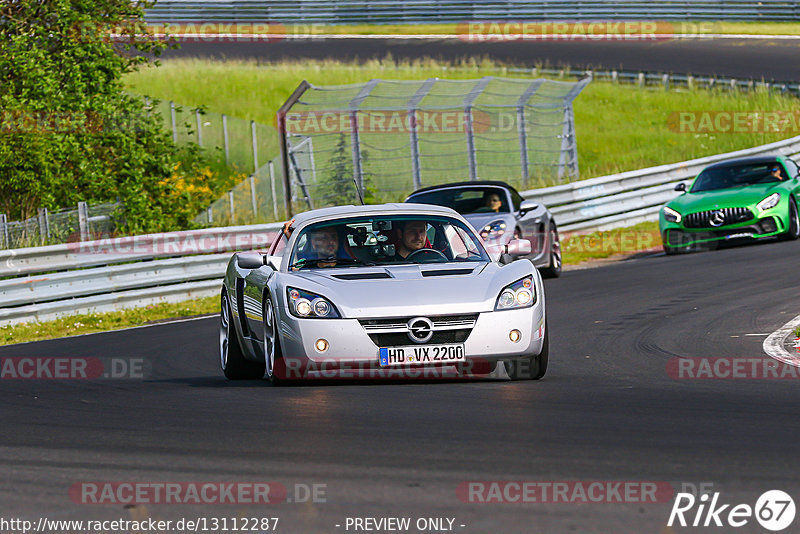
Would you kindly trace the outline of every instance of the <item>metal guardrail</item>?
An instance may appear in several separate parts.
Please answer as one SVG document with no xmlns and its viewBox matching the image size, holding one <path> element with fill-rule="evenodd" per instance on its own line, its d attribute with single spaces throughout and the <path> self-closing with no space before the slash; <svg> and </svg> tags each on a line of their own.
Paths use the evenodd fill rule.
<svg viewBox="0 0 800 534">
<path fill-rule="evenodd" d="M 217 294 L 229 253 L 235 250 L 267 248 L 281 228 L 280 222 L 263 225 L 213 228 L 194 231 L 147 235 L 44 247 L 0 251 L 0 281 L 0 321 L 14 323 L 50 319 L 59 315 L 116 310 L 158 302 L 171 302 Z M 562 233 L 609 229 L 657 219 L 660 206 L 678 194 L 672 189 L 677 182 L 694 178 L 706 165 L 732 158 L 766 154 L 800 155 L 800 136 L 754 148 L 673 164 L 627 172 L 521 193 L 525 198 L 537 200 L 550 207 Z"/>
<path fill-rule="evenodd" d="M 659 2 L 649 2 L 638 0 L 584 0 L 577 2 L 570 0 L 486 0 L 479 2 L 471 0 L 261 0 L 224 2 L 178 1 L 163 0 L 147 10 L 146 19 L 152 22 L 177 22 L 210 21 L 240 22 L 253 21 L 290 24 L 387 24 L 422 23 L 457 23 L 469 21 L 513 20 L 547 21 L 580 20 L 737 20 L 760 21 L 791 21 L 800 19 L 800 3 L 796 0 L 703 0 L 693 1 L 663 0 Z"/>
<path fill-rule="evenodd" d="M 522 192 L 522 196 L 545 204 L 553 213 L 560 230 L 564 232 L 579 232 L 593 230 L 603 230 L 635 224 L 640 222 L 657 220 L 660 206 L 680 194 L 672 190 L 679 181 L 692 179 L 705 167 L 713 163 L 734 158 L 770 154 L 780 154 L 792 157 L 800 156 L 800 136 L 793 138 L 753 148 L 667 165 L 632 171 L 541 189 Z"/>
</svg>

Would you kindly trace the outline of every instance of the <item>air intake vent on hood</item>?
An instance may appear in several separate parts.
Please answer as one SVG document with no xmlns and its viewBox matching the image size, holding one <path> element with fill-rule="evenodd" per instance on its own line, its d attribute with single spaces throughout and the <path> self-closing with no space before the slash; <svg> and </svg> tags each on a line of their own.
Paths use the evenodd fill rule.
<svg viewBox="0 0 800 534">
<path fill-rule="evenodd" d="M 467 275 L 473 272 L 473 268 L 467 268 L 465 269 L 446 269 L 436 270 L 422 271 L 422 276 L 427 277 L 439 276 L 462 275 Z"/>
<path fill-rule="evenodd" d="M 341 274 L 335 275 L 331 275 L 337 279 L 348 280 L 361 280 L 378 279 L 382 279 L 391 278 L 391 276 L 385 272 L 360 272 L 362 273 Z"/>
</svg>

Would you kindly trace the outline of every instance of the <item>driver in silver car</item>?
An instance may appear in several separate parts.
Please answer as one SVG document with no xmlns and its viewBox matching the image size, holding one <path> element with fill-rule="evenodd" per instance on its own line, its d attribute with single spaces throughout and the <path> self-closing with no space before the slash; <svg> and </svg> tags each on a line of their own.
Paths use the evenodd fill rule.
<svg viewBox="0 0 800 534">
<path fill-rule="evenodd" d="M 404 261 L 408 255 L 417 250 L 424 248 L 428 245 L 427 234 L 427 222 L 419 220 L 411 220 L 397 223 L 397 230 L 398 238 L 396 246 L 395 261 Z"/>
</svg>

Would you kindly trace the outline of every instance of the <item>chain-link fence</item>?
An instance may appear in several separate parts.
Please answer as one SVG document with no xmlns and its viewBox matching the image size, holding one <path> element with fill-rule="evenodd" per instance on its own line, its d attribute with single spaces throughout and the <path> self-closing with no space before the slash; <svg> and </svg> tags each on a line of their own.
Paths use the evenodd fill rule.
<svg viewBox="0 0 800 534">
<path fill-rule="evenodd" d="M 281 162 L 279 158 L 274 158 L 245 180 L 237 185 L 222 197 L 215 201 L 202 213 L 195 217 L 194 222 L 206 226 L 224 226 L 286 220 L 286 214 L 284 201 L 285 195 L 281 169 Z"/>
<path fill-rule="evenodd" d="M 201 147 L 217 152 L 220 159 L 241 171 L 250 173 L 255 172 L 267 161 L 279 153 L 277 130 L 274 126 L 257 123 L 253 121 L 207 111 L 202 108 L 193 108 L 170 101 L 162 101 L 145 98 L 146 109 L 151 112 L 158 112 L 163 119 L 165 129 L 171 132 L 173 141 L 178 144 L 195 143 Z"/>
<path fill-rule="evenodd" d="M 84 202 L 79 202 L 76 208 L 68 208 L 52 212 L 40 207 L 37 216 L 21 221 L 8 221 L 5 214 L 0 214 L 0 248 L 5 249 L 29 247 L 76 241 L 85 241 L 111 235 L 124 224 L 124 206 L 120 203 L 107 203 L 89 206 Z"/>
<path fill-rule="evenodd" d="M 363 84 L 336 86 L 308 86 L 285 113 L 283 122 L 287 141 L 292 199 L 302 201 L 296 208 L 303 209 L 359 202 L 359 192 L 367 203 L 402 201 L 407 194 L 420 187 L 456 181 L 486 179 L 505 181 L 522 189 L 554 185 L 579 178 L 572 102 L 591 79 L 569 82 L 540 79 L 529 80 L 485 77 L 477 80 L 452 81 L 435 78 L 418 81 L 390 81 L 375 79 Z"/>
</svg>

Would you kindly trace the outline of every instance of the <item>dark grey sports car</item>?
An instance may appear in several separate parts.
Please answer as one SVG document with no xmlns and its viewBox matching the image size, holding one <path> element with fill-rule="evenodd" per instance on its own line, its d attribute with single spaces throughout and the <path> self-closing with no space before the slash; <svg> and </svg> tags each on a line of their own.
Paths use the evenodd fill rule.
<svg viewBox="0 0 800 534">
<path fill-rule="evenodd" d="M 531 200 L 526 200 L 508 183 L 497 181 L 470 181 L 433 186 L 417 190 L 408 197 L 405 202 L 438 205 L 452 208 L 463 216 L 477 230 L 488 245 L 498 244 L 505 245 L 513 239 L 524 239 L 531 241 L 532 251 L 528 257 L 540 271 L 544 277 L 559 277 L 562 267 L 560 242 L 557 228 L 552 215 L 544 205 Z"/>
</svg>

